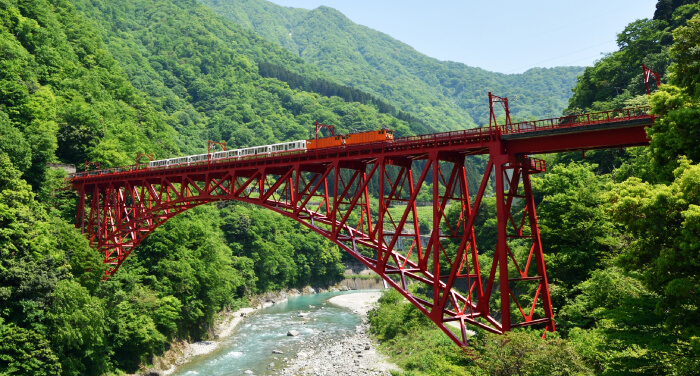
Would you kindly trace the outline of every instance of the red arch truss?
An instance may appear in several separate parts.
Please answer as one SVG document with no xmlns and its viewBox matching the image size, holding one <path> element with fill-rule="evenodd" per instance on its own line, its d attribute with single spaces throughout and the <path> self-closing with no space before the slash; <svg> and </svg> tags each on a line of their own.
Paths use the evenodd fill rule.
<svg viewBox="0 0 700 376">
<path fill-rule="evenodd" d="M 547 123 L 532 122 L 512 125 L 507 129 L 488 128 L 403 138 L 388 142 L 294 154 L 280 154 L 264 158 L 208 162 L 179 167 L 142 169 L 133 167 L 81 174 L 70 181 L 79 193 L 79 204 L 76 224 L 104 256 L 108 275 L 113 274 L 126 258 L 147 235 L 168 219 L 189 208 L 214 201 L 236 200 L 261 206 L 293 219 L 329 239 L 375 272 L 426 315 L 456 343 L 463 346 L 467 344 L 469 326 L 476 326 L 495 333 L 502 333 L 516 327 L 538 325 L 551 332 L 555 328 L 530 176 L 545 169 L 543 161 L 527 157 L 530 151 L 545 152 L 646 144 L 644 127 L 654 121 L 648 114 L 623 115 L 591 120 L 591 115 L 581 115 L 586 121 L 567 120 Z M 483 198 L 488 195 L 496 196 L 496 249 L 481 249 L 475 236 L 474 226 Z M 489 157 L 481 183 L 469 190 L 465 164 L 468 156 L 485 153 Z M 431 224 L 432 232 L 421 232 L 420 219 Z M 427 191 L 431 202 L 418 202 L 419 195 Z"/>
</svg>

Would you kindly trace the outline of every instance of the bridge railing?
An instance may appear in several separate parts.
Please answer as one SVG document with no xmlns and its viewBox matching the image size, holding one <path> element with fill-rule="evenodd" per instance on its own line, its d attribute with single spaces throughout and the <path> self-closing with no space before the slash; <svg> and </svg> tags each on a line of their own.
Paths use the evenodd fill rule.
<svg viewBox="0 0 700 376">
<path fill-rule="evenodd" d="M 500 127 L 501 133 L 503 134 L 524 133 L 545 130 L 549 130 L 568 127 L 574 127 L 604 123 L 609 123 L 649 117 L 650 113 L 650 107 L 637 107 L 624 109 L 568 116 L 555 118 L 515 123 L 509 126 L 504 126 Z"/>
<path fill-rule="evenodd" d="M 146 164 L 139 165 L 135 165 L 116 167 L 94 170 L 83 172 L 79 172 L 73 173 L 68 175 L 68 178 L 73 178 L 106 174 L 135 171 L 148 168 Z"/>
<path fill-rule="evenodd" d="M 404 137 L 395 139 L 393 143 L 394 146 L 403 146 L 420 145 L 429 142 L 438 142 L 467 139 L 471 138 L 478 139 L 491 136 L 493 131 L 493 129 L 487 127 L 485 128 L 476 128 L 465 130 L 445 132 L 422 135 Z"/>
</svg>

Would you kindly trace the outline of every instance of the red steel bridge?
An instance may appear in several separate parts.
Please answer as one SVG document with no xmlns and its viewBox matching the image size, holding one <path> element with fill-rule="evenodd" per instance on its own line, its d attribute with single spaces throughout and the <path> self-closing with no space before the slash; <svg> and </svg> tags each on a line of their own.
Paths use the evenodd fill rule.
<svg viewBox="0 0 700 376">
<path fill-rule="evenodd" d="M 71 176 L 70 185 L 80 194 L 76 224 L 103 255 L 107 276 L 114 274 L 122 263 L 144 238 L 168 219 L 190 208 L 215 201 L 236 200 L 261 206 L 295 220 L 332 241 L 376 273 L 427 316 L 455 342 L 463 347 L 467 344 L 468 326 L 476 326 L 495 333 L 503 333 L 517 327 L 538 325 L 550 332 L 555 328 L 530 176 L 545 170 L 544 162 L 529 156 L 535 154 L 648 145 L 645 128 L 655 121 L 648 108 L 636 108 L 512 124 L 506 111 L 506 125 L 497 125 L 493 110 L 493 103 L 500 103 L 507 109 L 507 99 L 489 95 L 492 121 L 489 127 L 401 138 L 393 141 L 231 160 L 204 161 L 195 164 L 155 168 L 140 165 L 91 171 Z M 479 249 L 474 233 L 475 219 L 485 196 L 495 196 L 497 201 L 496 221 L 498 238 L 495 250 Z M 470 199 L 465 167 L 472 155 L 488 155 L 488 162 L 481 182 Z M 427 187 L 432 198 L 429 209 L 417 207 L 416 198 Z M 433 231 L 422 234 L 419 224 L 419 214 L 428 212 Z"/>
</svg>

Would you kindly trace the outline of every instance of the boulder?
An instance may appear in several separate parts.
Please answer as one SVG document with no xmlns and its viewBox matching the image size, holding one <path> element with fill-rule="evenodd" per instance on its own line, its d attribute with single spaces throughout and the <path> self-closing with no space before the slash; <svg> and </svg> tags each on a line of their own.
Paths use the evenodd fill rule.
<svg viewBox="0 0 700 376">
<path fill-rule="evenodd" d="M 303 288 L 302 293 L 305 294 L 315 294 L 316 292 L 316 290 L 310 286 L 307 286 Z"/>
<path fill-rule="evenodd" d="M 287 336 L 295 336 L 299 335 L 299 332 L 296 330 L 291 330 L 287 332 Z"/>
</svg>

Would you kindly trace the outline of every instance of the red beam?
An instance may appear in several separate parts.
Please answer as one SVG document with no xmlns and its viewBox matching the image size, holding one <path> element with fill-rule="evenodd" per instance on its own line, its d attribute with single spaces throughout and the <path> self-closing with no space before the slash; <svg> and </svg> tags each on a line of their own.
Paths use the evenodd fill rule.
<svg viewBox="0 0 700 376">
<path fill-rule="evenodd" d="M 509 155 L 525 154 L 529 155 L 592 149 L 616 148 L 648 145 L 649 141 L 646 134 L 646 124 L 640 125 L 623 128 L 599 129 L 583 132 L 560 133 L 548 134 L 537 137 L 530 137 L 512 138 L 504 137 L 504 147 Z"/>
</svg>

